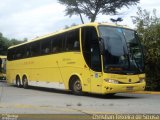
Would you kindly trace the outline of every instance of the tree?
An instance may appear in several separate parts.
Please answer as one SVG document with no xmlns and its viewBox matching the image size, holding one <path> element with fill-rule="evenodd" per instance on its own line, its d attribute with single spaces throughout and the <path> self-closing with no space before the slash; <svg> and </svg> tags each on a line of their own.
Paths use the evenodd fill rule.
<svg viewBox="0 0 160 120">
<path fill-rule="evenodd" d="M 156 13 L 156 9 L 153 9 L 152 16 L 151 13 L 146 10 L 145 8 L 143 11 L 141 7 L 136 8 L 138 9 L 137 14 L 137 16 L 132 16 L 133 24 L 135 24 L 139 33 L 143 34 L 145 29 L 150 27 L 150 26 L 158 24 L 160 22 L 159 19 L 158 17 L 157 19 Z"/>
<path fill-rule="evenodd" d="M 4 37 L 2 33 L 0 33 L 0 55 L 6 55 L 7 53 L 8 46 L 9 47 L 13 45 L 16 45 L 27 41 L 27 37 L 26 39 L 25 37 L 23 41 L 21 41 L 15 39 L 11 39 L 11 40 L 5 37 Z"/>
<path fill-rule="evenodd" d="M 160 91 L 160 55 L 160 19 L 156 15 L 156 10 L 154 9 L 152 13 L 152 14 L 146 10 L 141 10 L 143 9 L 139 7 L 138 9 L 137 16 L 132 16 L 133 22 L 136 26 L 138 32 L 140 36 L 140 37 L 145 49 L 145 63 L 146 69 L 145 69 L 147 81 L 147 89 L 150 90 L 155 90 Z"/>
<path fill-rule="evenodd" d="M 58 0 L 60 4 L 65 5 L 66 7 L 65 11 L 67 16 L 68 14 L 71 18 L 72 15 L 79 15 L 81 19 L 82 23 L 84 23 L 82 16 L 82 14 L 83 14 L 88 17 L 91 21 L 92 22 L 94 22 L 95 21 L 98 14 L 108 15 L 109 14 L 116 14 L 119 12 L 116 10 L 120 9 L 125 6 L 126 7 L 128 7 L 132 5 L 136 5 L 139 1 L 140 0 Z"/>
<path fill-rule="evenodd" d="M 3 35 L 4 34 L 0 33 L 0 55 L 5 55 L 6 54 L 9 42 L 7 38 L 3 37 Z"/>
</svg>

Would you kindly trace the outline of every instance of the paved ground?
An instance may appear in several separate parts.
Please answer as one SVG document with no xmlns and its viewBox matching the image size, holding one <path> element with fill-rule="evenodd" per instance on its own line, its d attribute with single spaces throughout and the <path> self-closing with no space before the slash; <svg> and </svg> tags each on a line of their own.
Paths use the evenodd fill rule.
<svg viewBox="0 0 160 120">
<path fill-rule="evenodd" d="M 18 114 L 80 114 L 91 114 L 98 113 L 111 114 L 115 113 L 120 114 L 127 113 L 143 114 L 147 113 L 152 114 L 160 114 L 160 95 L 142 94 L 135 94 L 121 93 L 117 94 L 113 97 L 108 97 L 99 95 L 95 95 L 87 94 L 83 96 L 76 96 L 69 93 L 70 92 L 59 91 L 51 89 L 34 88 L 34 87 L 29 89 L 17 88 L 13 86 L 9 86 L 4 82 L 0 82 L 0 113 L 3 114 L 7 113 Z"/>
</svg>

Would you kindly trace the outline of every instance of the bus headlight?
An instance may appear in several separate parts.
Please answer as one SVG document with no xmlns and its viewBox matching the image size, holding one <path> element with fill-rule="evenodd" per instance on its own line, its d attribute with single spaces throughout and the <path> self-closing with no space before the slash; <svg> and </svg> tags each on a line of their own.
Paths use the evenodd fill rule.
<svg viewBox="0 0 160 120">
<path fill-rule="evenodd" d="M 106 82 L 115 84 L 119 84 L 119 81 L 111 79 L 104 79 Z"/>
<path fill-rule="evenodd" d="M 141 83 L 145 82 L 145 78 L 139 78 L 139 82 Z"/>
</svg>

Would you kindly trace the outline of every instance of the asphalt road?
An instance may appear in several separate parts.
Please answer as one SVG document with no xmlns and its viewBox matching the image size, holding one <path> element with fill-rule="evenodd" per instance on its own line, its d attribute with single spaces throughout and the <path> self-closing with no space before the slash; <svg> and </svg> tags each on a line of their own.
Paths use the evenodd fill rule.
<svg viewBox="0 0 160 120">
<path fill-rule="evenodd" d="M 18 88 L 13 86 L 9 86 L 4 82 L 0 82 L 0 113 L 3 114 L 7 114 L 5 113 L 12 114 L 96 114 L 100 113 L 107 114 L 134 114 L 160 114 L 160 95 L 139 94 L 119 93 L 114 96 L 115 97 L 110 97 L 99 95 L 85 94 L 84 96 L 80 96 L 72 95 L 72 94 L 68 92 L 51 89 L 37 88 L 33 87 L 29 89 Z"/>
</svg>

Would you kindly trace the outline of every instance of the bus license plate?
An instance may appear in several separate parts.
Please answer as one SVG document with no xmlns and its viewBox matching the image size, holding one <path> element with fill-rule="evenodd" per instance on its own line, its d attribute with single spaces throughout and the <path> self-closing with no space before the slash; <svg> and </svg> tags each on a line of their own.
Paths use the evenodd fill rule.
<svg viewBox="0 0 160 120">
<path fill-rule="evenodd" d="M 129 86 L 125 89 L 129 90 L 133 90 L 134 87 L 133 86 Z"/>
</svg>

